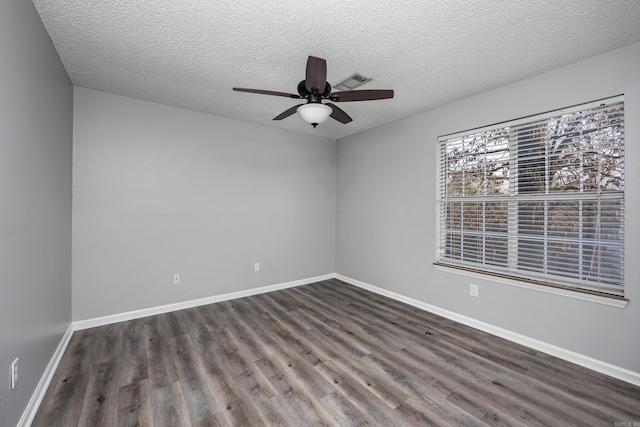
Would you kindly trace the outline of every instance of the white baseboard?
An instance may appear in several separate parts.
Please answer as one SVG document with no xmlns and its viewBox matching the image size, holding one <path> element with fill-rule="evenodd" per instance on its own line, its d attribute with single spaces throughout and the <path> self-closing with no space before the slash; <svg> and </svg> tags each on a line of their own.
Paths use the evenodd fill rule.
<svg viewBox="0 0 640 427">
<path fill-rule="evenodd" d="M 19 421 L 16 427 L 29 427 L 33 421 L 39 407 L 51 381 L 60 362 L 67 346 L 73 334 L 73 324 L 70 324 L 58 345 L 38 384 Z"/>
<path fill-rule="evenodd" d="M 400 301 L 424 310 L 511 341 L 562 359 L 632 384 L 640 386 L 640 373 L 617 366 L 553 345 L 465 316 L 383 289 L 336 273 L 335 278 L 353 285 L 395 300 Z"/>
<path fill-rule="evenodd" d="M 193 300 L 149 308 L 117 314 L 73 322 L 74 330 L 81 330 L 145 317 L 215 303 L 275 291 L 331 279 L 336 277 L 334 273 L 288 282 L 256 288 Z"/>
</svg>

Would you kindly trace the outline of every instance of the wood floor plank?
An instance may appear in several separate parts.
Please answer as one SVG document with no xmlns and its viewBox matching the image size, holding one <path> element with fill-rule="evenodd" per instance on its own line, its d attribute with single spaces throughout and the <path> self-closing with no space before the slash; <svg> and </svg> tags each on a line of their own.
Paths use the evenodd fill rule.
<svg viewBox="0 0 640 427">
<path fill-rule="evenodd" d="M 337 421 L 339 426 L 357 427 L 369 425 L 375 425 L 370 417 L 361 411 L 346 397 L 337 391 L 322 398 L 320 401 L 323 406 Z"/>
<path fill-rule="evenodd" d="M 385 426 L 611 426 L 618 422 L 640 422 L 640 388 L 399 302 L 347 284 L 336 279 L 95 328 L 74 332 L 33 422 L 32 427 L 100 426 Z"/>
<path fill-rule="evenodd" d="M 153 389 L 151 399 L 151 406 L 153 409 L 153 425 L 156 427 L 164 427 L 187 426 L 191 425 L 188 408 L 182 394 L 182 388 L 178 382 L 173 383 L 162 387 L 157 387 Z"/>
<path fill-rule="evenodd" d="M 226 418 L 223 413 L 219 413 L 211 417 L 204 419 L 197 423 L 192 426 L 196 427 L 223 427 L 229 424 Z"/>
<path fill-rule="evenodd" d="M 153 415 L 151 405 L 151 392 L 149 380 L 142 380 L 129 383 L 121 387 L 118 392 L 118 402 L 117 425 L 124 427 L 146 426 L 150 425 L 153 419 Z"/>
<path fill-rule="evenodd" d="M 168 338 L 171 338 L 184 335 L 189 332 L 188 326 L 188 322 L 183 321 L 185 316 L 185 310 L 181 310 L 167 313 L 159 315 L 160 323 L 164 332 L 163 335 Z"/>
<path fill-rule="evenodd" d="M 146 343 L 144 329 L 145 324 L 143 319 L 137 319 L 126 322 L 123 326 L 122 345 L 120 359 L 128 362 L 121 364 L 119 372 L 119 385 L 122 386 L 135 383 L 148 378 L 148 367 Z"/>
<path fill-rule="evenodd" d="M 372 419 L 375 425 L 396 426 L 403 424 L 402 417 L 394 410 L 398 405 L 393 408 L 387 405 L 382 405 L 378 404 L 377 396 L 370 387 L 364 386 L 338 365 L 331 361 L 327 361 L 316 366 L 315 369 L 322 374 L 328 382 L 334 384 L 334 386 L 343 396 L 347 396 L 358 410 Z"/>
<path fill-rule="evenodd" d="M 330 346 L 326 346 L 326 341 L 320 340 L 315 342 L 317 346 L 307 352 L 319 355 L 316 359 L 322 363 L 329 360 L 333 361 L 344 367 L 348 373 L 362 384 L 368 387 L 383 402 L 392 408 L 396 407 L 409 397 L 408 395 L 393 382 L 386 379 L 370 369 L 367 365 L 360 363 L 358 359 L 354 359 L 355 363 L 349 358 L 338 352 Z M 300 315 L 307 319 L 309 325 L 318 324 L 303 313 Z M 305 358 L 309 356 L 308 353 Z"/>
<path fill-rule="evenodd" d="M 117 420 L 118 398 L 118 380 L 117 376 L 118 368 L 123 362 L 120 358 L 122 339 L 122 324 L 115 324 L 100 328 L 96 332 L 98 336 L 96 350 L 92 357 L 93 365 L 87 385 L 87 390 L 83 402 L 78 425 L 114 425 Z"/>
<path fill-rule="evenodd" d="M 257 389 L 245 387 L 248 370 L 238 374 L 233 373 L 232 366 L 238 363 L 238 358 L 228 359 L 228 353 L 222 351 L 222 347 L 215 339 L 222 337 L 227 333 L 224 328 L 213 332 L 212 339 L 206 340 L 201 340 L 194 344 L 197 349 L 203 370 L 202 376 L 204 380 L 198 387 L 210 389 L 210 400 L 216 402 L 216 415 L 219 420 L 225 419 L 233 425 L 244 425 L 239 423 L 244 423 L 250 420 L 251 424 L 245 425 L 262 425 L 262 419 L 259 415 L 251 395 Z M 246 402 L 253 402 L 248 406 Z"/>
<path fill-rule="evenodd" d="M 171 337 L 163 335 L 162 320 L 161 316 L 154 316 L 146 320 L 144 327 L 144 338 L 146 342 L 148 373 L 152 389 L 166 387 L 178 381 L 178 374 L 176 369 L 173 355 L 169 343 Z"/>
<path fill-rule="evenodd" d="M 434 388 L 429 384 L 425 383 L 406 370 L 402 363 L 395 362 L 391 363 L 375 354 L 371 354 L 366 357 L 362 358 L 362 363 L 369 365 L 373 371 L 377 371 L 380 376 L 384 377 L 393 382 L 416 401 L 419 401 L 421 406 L 428 412 L 434 412 L 437 410 L 438 416 L 443 420 L 440 424 L 460 424 L 462 425 L 471 424 L 476 420 L 460 407 L 446 404 L 446 397 L 435 392 Z"/>
<path fill-rule="evenodd" d="M 303 420 L 305 425 L 314 426 L 326 426 L 337 425 L 336 420 L 339 420 L 334 411 L 329 411 L 322 401 L 328 396 L 325 396 L 319 400 L 313 397 L 309 390 L 305 389 L 293 390 L 284 396 L 286 403 L 294 408 Z"/>
<path fill-rule="evenodd" d="M 541 425 L 552 425 L 554 421 L 564 420 L 568 425 L 579 424 L 577 418 L 571 416 L 569 409 L 579 403 L 574 401 L 565 394 L 543 384 L 528 380 L 526 376 L 496 369 L 496 365 L 491 361 L 448 344 L 442 341 L 437 348 L 430 348 L 430 354 L 443 361 L 443 365 L 436 360 L 431 365 L 430 374 L 448 378 L 449 382 L 456 379 L 459 386 L 469 390 L 478 390 L 483 392 L 477 394 L 480 400 L 485 400 L 485 406 L 491 406 L 495 408 L 511 408 L 505 410 L 530 424 Z M 414 349 L 409 346 L 402 352 L 418 364 L 424 360 L 425 351 L 421 349 Z M 603 421 L 587 416 L 591 408 L 585 407 L 582 411 L 582 420 L 590 420 L 591 425 L 597 425 Z M 418 373 L 417 368 L 414 372 Z"/>
<path fill-rule="evenodd" d="M 269 380 L 253 361 L 249 366 L 249 370 L 236 377 L 239 386 L 252 401 L 261 402 L 268 400 L 277 395 L 278 393 Z"/>
<path fill-rule="evenodd" d="M 236 304 L 233 308 L 232 312 L 227 311 L 220 313 L 220 317 L 224 324 L 224 328 L 231 332 L 231 338 L 235 340 L 236 346 L 241 347 L 248 358 L 254 361 L 269 355 L 271 353 L 267 347 L 265 347 L 261 336 L 253 329 L 248 327 L 242 319 L 251 315 L 243 311 L 244 306 Z"/>
<path fill-rule="evenodd" d="M 272 398 L 258 401 L 256 408 L 267 426 L 280 426 L 295 425 L 292 416 L 283 410 L 284 406 L 281 400 L 277 400 L 283 397 L 278 395 Z"/>
<path fill-rule="evenodd" d="M 189 335 L 180 335 L 169 340 L 169 345 L 173 354 L 178 375 L 179 383 L 182 388 L 182 395 L 189 411 L 189 417 L 194 424 L 204 419 L 212 416 L 217 412 L 223 409 L 221 403 L 217 401 L 215 392 L 210 381 L 208 381 L 204 366 L 202 365 Z"/>
</svg>

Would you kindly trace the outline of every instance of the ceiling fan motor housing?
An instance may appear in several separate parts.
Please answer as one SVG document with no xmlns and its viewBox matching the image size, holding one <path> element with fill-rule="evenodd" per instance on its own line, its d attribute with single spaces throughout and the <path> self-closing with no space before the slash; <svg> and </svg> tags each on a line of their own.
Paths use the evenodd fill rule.
<svg viewBox="0 0 640 427">
<path fill-rule="evenodd" d="M 320 103 L 323 98 L 327 98 L 331 94 L 331 90 L 332 90 L 331 86 L 327 81 L 326 83 L 324 91 L 320 93 L 314 91 L 313 93 L 308 91 L 306 87 L 306 80 L 302 80 L 298 85 L 297 90 L 299 94 L 302 98 L 307 99 L 308 103 Z"/>
</svg>

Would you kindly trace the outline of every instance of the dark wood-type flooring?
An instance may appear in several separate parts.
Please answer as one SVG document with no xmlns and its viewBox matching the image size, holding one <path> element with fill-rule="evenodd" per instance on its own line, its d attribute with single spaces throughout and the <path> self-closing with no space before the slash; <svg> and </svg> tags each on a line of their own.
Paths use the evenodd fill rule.
<svg viewBox="0 0 640 427">
<path fill-rule="evenodd" d="M 36 416 L 33 427 L 72 426 L 358 426 L 479 425 L 600 426 L 629 425 L 640 420 L 640 388 L 336 280 L 331 280 L 270 293 L 79 331 L 73 335 Z"/>
</svg>

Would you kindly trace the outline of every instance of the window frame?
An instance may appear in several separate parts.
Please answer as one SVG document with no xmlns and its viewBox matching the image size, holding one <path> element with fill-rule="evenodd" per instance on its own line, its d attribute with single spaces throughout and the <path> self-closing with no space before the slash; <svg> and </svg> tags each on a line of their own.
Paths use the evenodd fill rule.
<svg viewBox="0 0 640 427">
<path fill-rule="evenodd" d="M 435 268 L 440 270 L 535 290 L 621 307 L 625 307 L 629 300 L 623 295 L 589 289 L 578 285 L 579 279 L 575 279 L 576 285 L 567 284 L 572 279 L 562 278 L 556 284 L 553 275 L 542 275 L 535 272 L 524 274 L 522 269 L 518 269 L 517 274 L 513 274 L 502 267 L 494 269 L 483 263 L 466 262 L 463 258 L 452 262 L 451 258 L 443 257 L 445 235 L 443 229 L 444 204 L 451 200 L 451 196 L 444 195 L 447 188 L 443 175 L 447 173 L 443 156 L 443 145 L 446 141 L 507 128 L 514 128 L 518 130 L 520 126 L 532 123 L 537 123 L 560 116 L 577 113 L 594 109 L 604 104 L 611 105 L 621 103 L 624 111 L 624 96 L 619 95 L 586 103 L 538 114 L 445 135 L 438 137 L 436 162 L 437 168 L 436 192 L 437 196 L 436 253 Z M 525 195 L 515 194 L 512 187 L 508 195 L 496 197 L 479 196 L 476 200 L 483 201 L 501 202 L 508 201 L 508 259 L 509 268 L 513 267 L 513 251 L 517 252 L 519 233 L 512 228 L 518 226 L 514 216 L 518 219 L 517 206 L 519 200 L 527 199 Z M 624 293 L 624 267 L 625 263 L 624 240 L 624 185 L 620 193 L 622 216 L 620 223 L 622 238 L 620 249 L 622 253 L 622 279 L 621 288 Z M 520 149 L 519 142 L 509 142 L 509 163 L 510 173 L 517 174 L 518 161 L 515 156 Z M 557 200 L 565 200 L 573 198 L 586 200 L 592 196 L 580 192 L 576 195 L 566 194 Z M 624 175 L 625 145 L 623 132 L 621 148 L 623 153 L 621 162 Z M 547 192 L 546 200 L 553 200 L 556 195 Z M 512 186 L 518 179 L 510 177 L 509 181 Z M 622 130 L 624 133 L 624 112 L 622 112 Z M 483 238 L 482 251 L 487 245 Z M 483 210 L 483 225 L 486 220 L 485 214 Z M 545 222 L 544 230 L 546 237 L 547 223 Z M 469 196 L 467 204 L 473 200 Z M 486 236 L 484 229 L 481 233 Z M 460 230 L 465 229 L 462 224 Z"/>
</svg>

